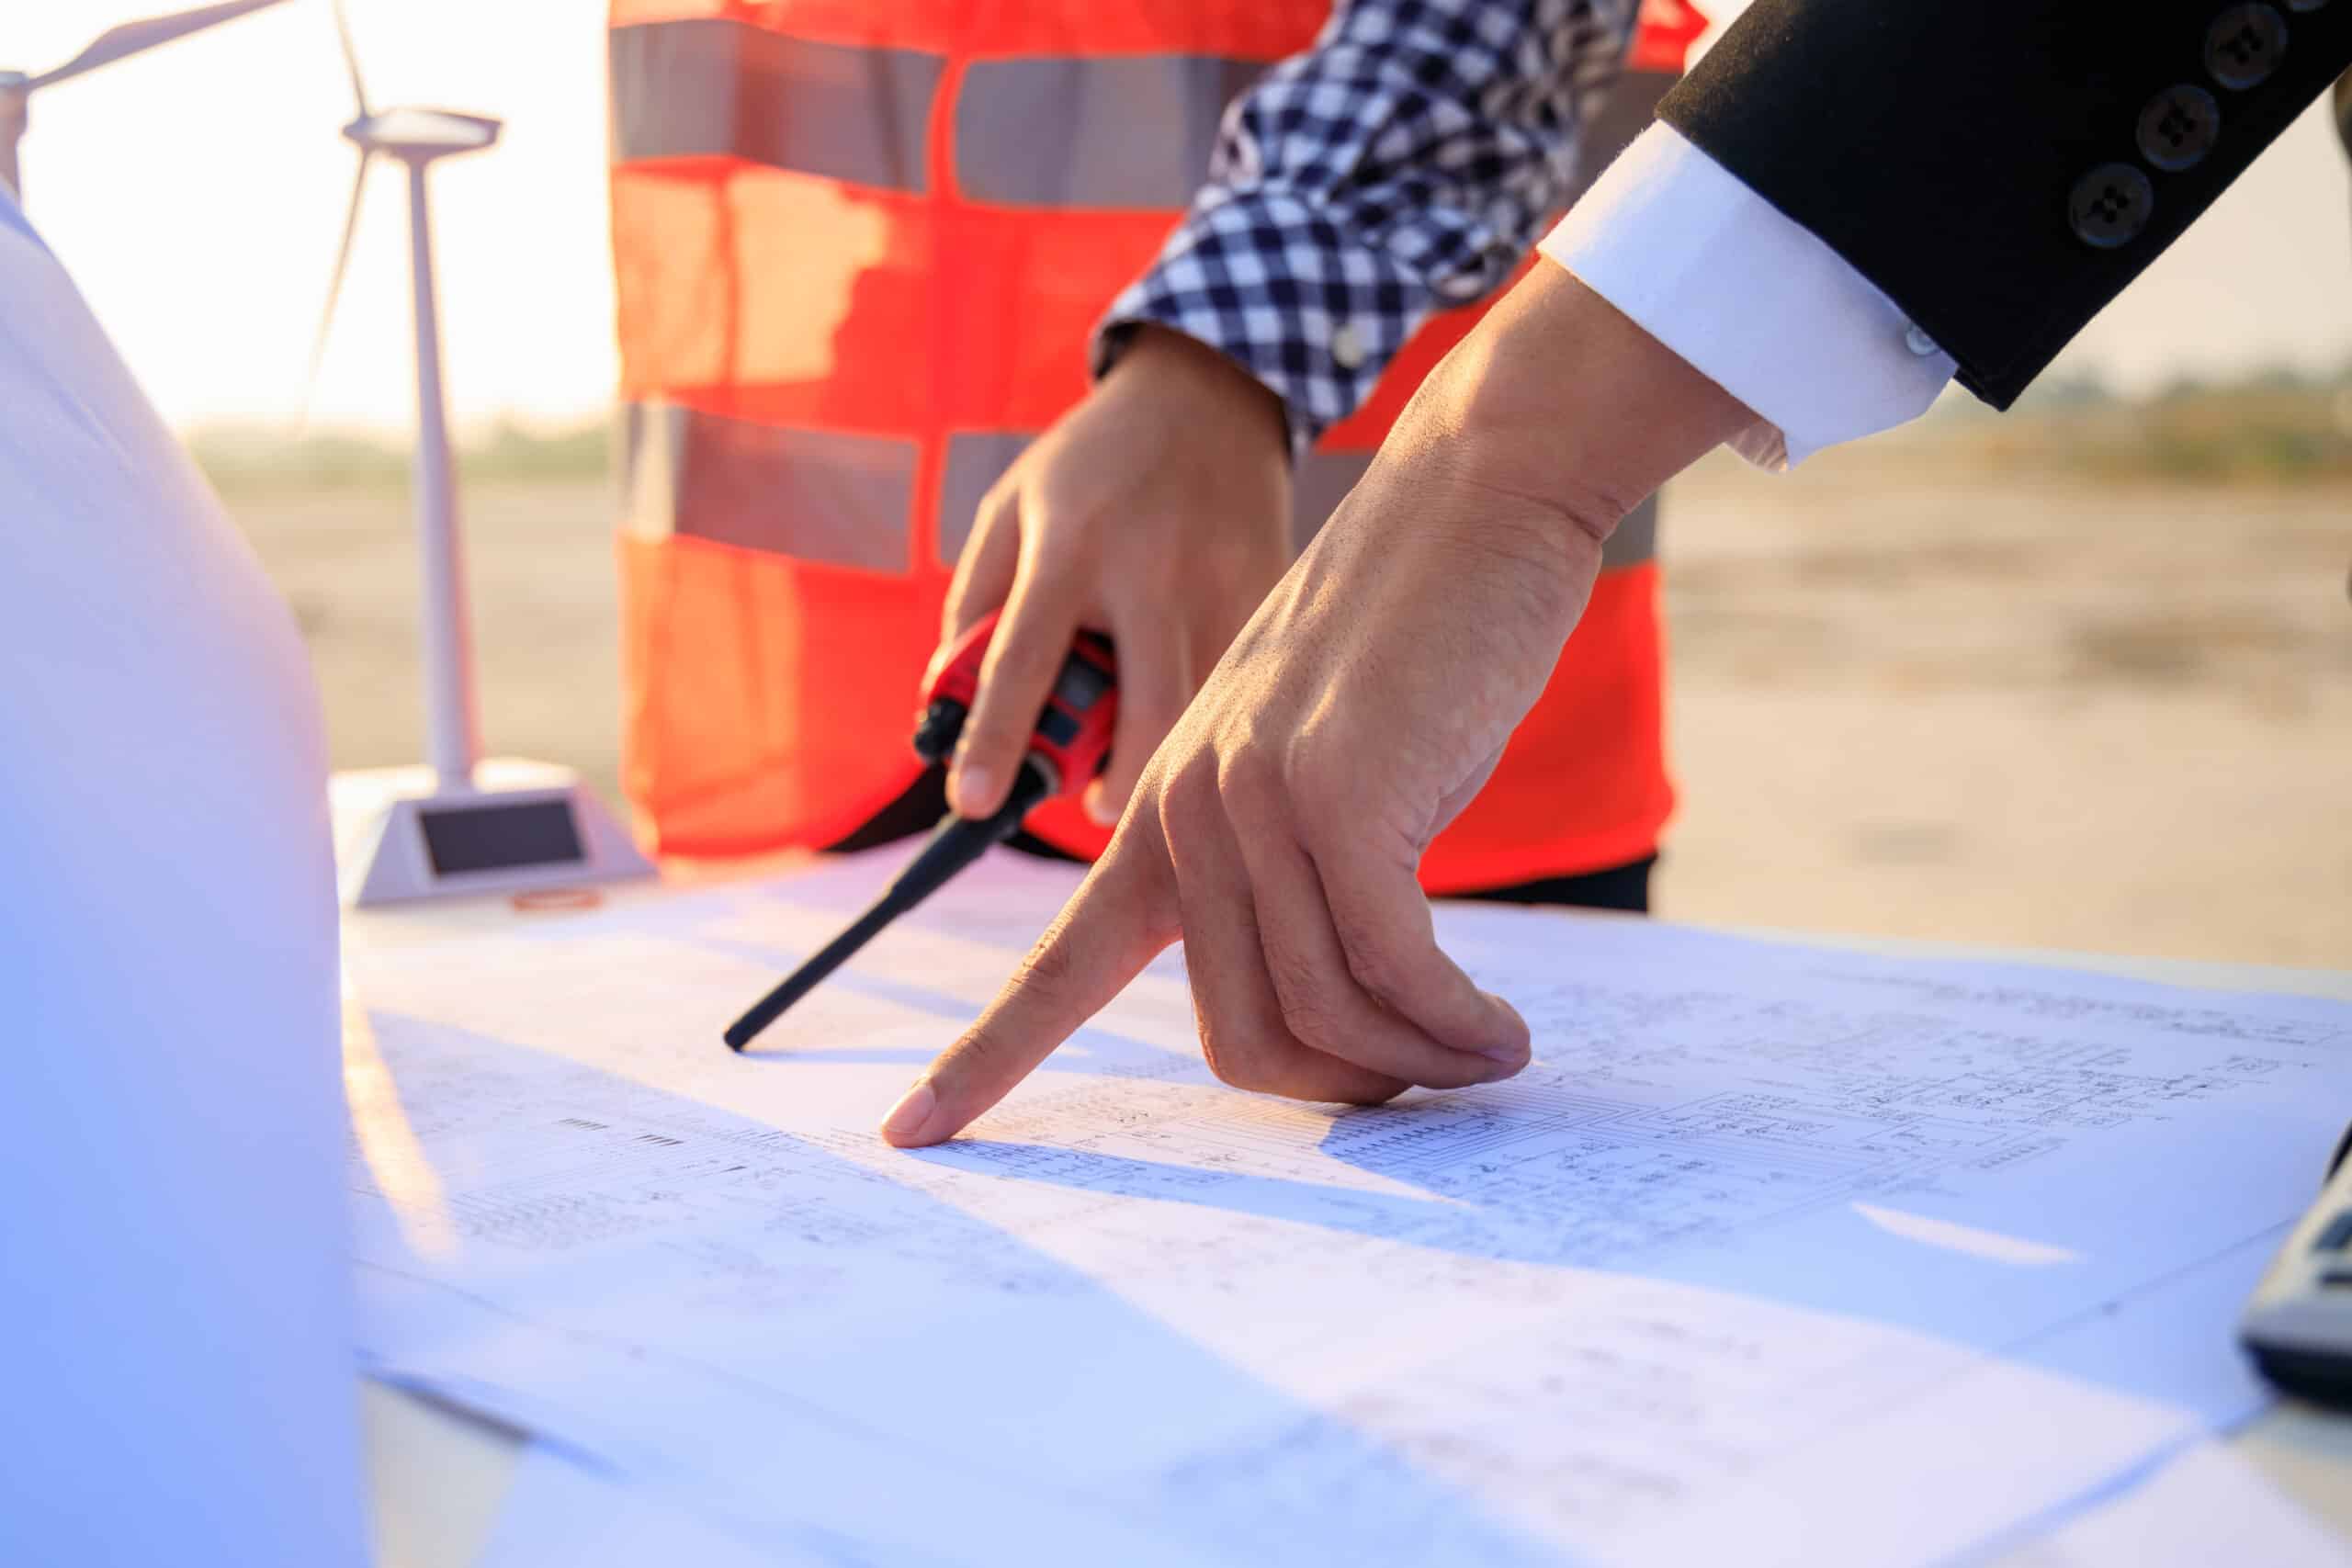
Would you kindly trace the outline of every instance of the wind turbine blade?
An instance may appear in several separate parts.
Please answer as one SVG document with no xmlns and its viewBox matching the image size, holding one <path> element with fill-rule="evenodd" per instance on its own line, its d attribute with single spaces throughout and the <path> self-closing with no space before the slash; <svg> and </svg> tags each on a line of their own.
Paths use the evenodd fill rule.
<svg viewBox="0 0 2352 1568">
<path fill-rule="evenodd" d="M 358 118 L 368 118 L 370 111 L 364 87 L 355 45 L 349 27 L 344 0 L 333 0 L 333 11 L 342 51 L 355 94 Z"/>
<path fill-rule="evenodd" d="M 283 0 L 231 0 L 179 13 L 124 23 L 100 35 L 76 57 L 53 70 L 33 78 L 28 85 L 28 90 L 37 89 L 278 3 Z"/>
<path fill-rule="evenodd" d="M 360 151 L 352 194 L 340 244 L 309 364 L 301 406 L 303 423 L 307 423 L 352 249 L 360 213 L 371 153 L 365 150 Z"/>
</svg>

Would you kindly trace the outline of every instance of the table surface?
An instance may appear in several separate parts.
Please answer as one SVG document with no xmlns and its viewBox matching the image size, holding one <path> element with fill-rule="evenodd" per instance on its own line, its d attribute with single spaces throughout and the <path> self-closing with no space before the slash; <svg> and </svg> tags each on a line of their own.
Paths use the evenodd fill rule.
<svg viewBox="0 0 2352 1568">
<path fill-rule="evenodd" d="M 523 1436 L 462 1412 L 374 1383 L 362 1383 L 361 1409 L 374 1496 L 378 1557 L 381 1568 L 470 1568 L 491 1533 L 524 1446 Z M 2352 1417 L 2286 1400 L 2227 1439 L 2233 1450 L 2352 1547 Z M 1990 959 L 2056 965 L 2193 987 L 2313 995 L 2352 1001 L 2352 973 L 2002 949 L 1752 929 L 1742 933 L 1902 956 Z M 345 913 L 345 942 L 354 948 L 377 948 L 496 931 L 546 914 L 519 915 L 503 897 L 479 897 Z M 665 865 L 662 881 L 606 888 L 603 900 L 652 901 L 713 882 L 786 874 L 806 857 L 787 856 L 722 866 Z"/>
</svg>

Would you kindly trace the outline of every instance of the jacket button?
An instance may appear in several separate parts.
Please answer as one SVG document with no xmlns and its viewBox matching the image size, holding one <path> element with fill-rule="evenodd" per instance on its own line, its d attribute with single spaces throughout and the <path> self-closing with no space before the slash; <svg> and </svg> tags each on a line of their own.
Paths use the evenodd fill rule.
<svg viewBox="0 0 2352 1568">
<path fill-rule="evenodd" d="M 2276 7 L 2263 3 L 2233 6 L 2219 14 L 2208 30 L 2204 62 L 2214 81 L 2228 90 L 2245 90 L 2265 82 L 2278 67 L 2287 46 L 2287 26 Z"/>
<path fill-rule="evenodd" d="M 2155 168 L 2169 173 L 2189 169 L 2202 159 L 2217 140 L 2221 118 L 2217 102 L 2210 93 L 2195 85 L 2177 85 L 2159 93 L 2143 107 L 2138 122 L 2137 145 L 2143 158 Z"/>
<path fill-rule="evenodd" d="M 2136 238 L 2147 225 L 2154 205 L 2154 186 L 2146 175 L 2133 164 L 2118 163 L 2100 165 L 2083 176 L 2070 193 L 2068 213 L 2072 231 L 2086 244 L 2098 249 L 2115 249 Z"/>
</svg>

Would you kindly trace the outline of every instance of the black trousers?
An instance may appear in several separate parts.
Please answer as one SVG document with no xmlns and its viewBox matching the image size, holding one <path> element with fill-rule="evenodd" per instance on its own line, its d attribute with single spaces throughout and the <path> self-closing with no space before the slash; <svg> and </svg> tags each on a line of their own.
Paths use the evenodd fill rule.
<svg viewBox="0 0 2352 1568">
<path fill-rule="evenodd" d="M 1577 875 L 1552 878 L 1457 895 L 1468 898 L 1531 905 L 1570 906 L 1645 914 L 1648 912 L 1650 877 L 1657 857 L 1654 854 L 1631 863 Z M 843 852 L 873 848 L 928 831 L 946 811 L 944 768 L 931 768 L 904 793 L 859 829 L 829 849 Z M 1075 858 L 1023 832 L 1011 840 L 1013 848 L 1046 858 L 1069 861 Z"/>
</svg>

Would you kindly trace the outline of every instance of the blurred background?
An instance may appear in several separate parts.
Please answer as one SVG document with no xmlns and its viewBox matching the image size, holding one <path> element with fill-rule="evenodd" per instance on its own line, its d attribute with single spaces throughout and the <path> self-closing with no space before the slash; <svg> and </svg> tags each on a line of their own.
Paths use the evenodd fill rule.
<svg viewBox="0 0 2352 1568">
<path fill-rule="evenodd" d="M 1770 477 L 1716 458 L 1669 488 L 1661 538 L 1672 636 L 1671 736 L 1685 801 L 1659 874 L 1659 913 L 1686 919 L 2340 967 L 2352 954 L 2352 193 L 2324 108 L 2309 115 L 2059 361 L 2017 413 L 1994 418 L 1959 394 L 1910 431 Z M 26 205 L 166 416 L 183 432 L 298 613 L 318 663 L 338 766 L 414 761 L 422 749 L 405 460 L 412 406 L 405 218 L 398 173 L 377 171 L 306 428 L 304 378 L 351 178 L 350 94 L 323 5 L 275 9 L 41 94 L 23 151 Z M 498 149 L 435 169 L 435 205 L 449 398 L 464 443 L 461 479 L 486 734 L 494 750 L 571 762 L 616 796 L 617 681 L 606 420 L 616 367 L 605 182 L 604 6 L 595 0 L 353 0 L 351 16 L 371 96 L 503 117 Z M 156 0 L 69 0 L 14 10 L 0 28 L 0 64 L 40 70 Z"/>
</svg>

